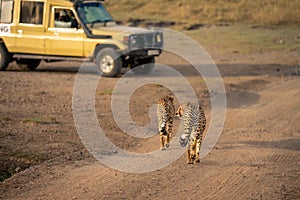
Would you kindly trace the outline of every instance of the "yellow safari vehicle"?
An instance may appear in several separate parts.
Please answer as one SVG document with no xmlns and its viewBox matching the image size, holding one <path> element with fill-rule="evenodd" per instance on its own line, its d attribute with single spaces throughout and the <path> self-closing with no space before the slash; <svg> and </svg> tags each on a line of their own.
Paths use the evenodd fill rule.
<svg viewBox="0 0 300 200">
<path fill-rule="evenodd" d="M 123 66 L 132 68 L 135 73 L 143 74 L 151 72 L 155 61 L 155 57 L 160 55 L 163 44 L 163 36 L 161 32 L 148 29 L 128 27 L 117 25 L 116 23 L 100 1 L 90 1 L 74 0 L 70 1 L 62 0 L 0 0 L 0 70 L 5 70 L 10 62 L 14 61 L 21 66 L 33 70 L 37 68 L 41 60 L 45 60 L 47 62 L 69 60 L 81 60 L 88 59 L 96 63 L 97 68 L 103 76 L 117 76 Z"/>
</svg>

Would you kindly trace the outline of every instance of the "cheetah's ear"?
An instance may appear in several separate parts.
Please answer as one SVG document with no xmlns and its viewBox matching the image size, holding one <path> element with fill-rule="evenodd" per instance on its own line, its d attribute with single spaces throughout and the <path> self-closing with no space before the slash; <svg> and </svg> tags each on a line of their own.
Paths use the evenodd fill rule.
<svg viewBox="0 0 300 200">
<path fill-rule="evenodd" d="M 176 115 L 177 116 L 181 119 L 181 117 L 182 117 L 184 113 L 184 109 L 182 105 L 180 105 L 177 110 Z"/>
<path fill-rule="evenodd" d="M 184 110 L 185 106 L 186 105 L 181 105 L 177 108 L 180 110 Z"/>
<path fill-rule="evenodd" d="M 164 100 L 163 96 L 162 98 L 159 99 L 158 103 L 162 103 Z"/>
</svg>

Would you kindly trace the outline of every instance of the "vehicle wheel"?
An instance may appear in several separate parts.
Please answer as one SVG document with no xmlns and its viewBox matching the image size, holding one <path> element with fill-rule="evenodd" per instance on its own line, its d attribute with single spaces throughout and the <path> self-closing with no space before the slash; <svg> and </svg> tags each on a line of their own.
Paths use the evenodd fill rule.
<svg viewBox="0 0 300 200">
<path fill-rule="evenodd" d="M 113 77 L 117 76 L 120 71 L 122 67 L 122 61 L 120 57 L 116 51 L 112 48 L 102 48 L 97 54 L 96 59 L 96 63 L 99 71 L 101 75 L 108 77 Z"/>
<path fill-rule="evenodd" d="M 0 71 L 3 70 L 4 70 L 8 67 L 10 60 L 10 56 L 9 52 L 8 52 L 6 47 L 5 47 L 4 43 L 0 43 Z"/>
<path fill-rule="evenodd" d="M 36 69 L 39 65 L 41 61 L 42 60 L 36 59 L 19 59 L 21 60 L 17 60 L 16 63 L 17 63 L 19 68 L 24 71 L 28 71 L 28 70 L 32 71 Z"/>
<path fill-rule="evenodd" d="M 139 75 L 143 75 L 150 74 L 153 70 L 155 63 L 155 58 L 153 57 L 149 57 L 151 58 L 146 58 L 138 60 L 137 64 L 133 67 L 132 66 L 132 70 L 135 74 Z"/>
</svg>

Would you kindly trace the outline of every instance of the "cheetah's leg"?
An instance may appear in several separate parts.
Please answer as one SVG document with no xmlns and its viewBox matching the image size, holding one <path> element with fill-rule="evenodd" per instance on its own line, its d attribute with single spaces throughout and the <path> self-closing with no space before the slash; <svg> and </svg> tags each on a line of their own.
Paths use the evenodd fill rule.
<svg viewBox="0 0 300 200">
<path fill-rule="evenodd" d="M 194 162 L 197 163 L 201 162 L 200 161 L 199 155 L 201 146 L 201 139 L 197 139 L 196 150 L 196 158 Z"/>
<path fill-rule="evenodd" d="M 173 121 L 173 119 L 171 118 L 170 117 L 168 121 L 170 122 L 167 123 L 168 127 L 167 125 L 168 129 L 168 132 L 169 138 L 172 138 L 173 133 L 172 135 Z"/>
<path fill-rule="evenodd" d="M 167 129 L 166 142 L 165 147 L 168 148 L 169 147 L 169 143 L 172 136 L 172 127 L 173 125 L 171 121 L 167 123 Z"/>
<path fill-rule="evenodd" d="M 170 137 L 169 139 L 169 135 L 168 133 L 165 137 L 165 147 L 168 148 L 169 147 L 169 143 Z"/>
<path fill-rule="evenodd" d="M 160 149 L 163 150 L 165 150 L 165 143 L 164 145 L 165 141 L 165 137 L 161 134 L 160 135 L 160 147 L 161 145 Z"/>
<path fill-rule="evenodd" d="M 191 160 L 190 149 L 189 147 L 187 150 L 187 164 L 193 164 Z"/>
<path fill-rule="evenodd" d="M 159 149 L 164 150 L 166 149 L 167 137 L 165 133 L 165 131 L 160 131 L 160 140 L 161 148 Z"/>
</svg>

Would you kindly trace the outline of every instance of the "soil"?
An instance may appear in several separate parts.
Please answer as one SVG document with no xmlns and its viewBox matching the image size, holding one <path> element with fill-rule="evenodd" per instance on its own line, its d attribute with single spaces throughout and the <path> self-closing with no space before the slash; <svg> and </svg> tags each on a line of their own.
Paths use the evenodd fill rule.
<svg viewBox="0 0 300 200">
<path fill-rule="evenodd" d="M 221 135 L 216 146 L 199 164 L 187 165 L 185 154 L 165 168 L 153 172 L 138 174 L 118 171 L 105 166 L 98 161 L 86 150 L 77 133 L 72 113 L 72 98 L 74 82 L 80 65 L 72 62 L 42 63 L 35 72 L 21 71 L 13 64 L 5 71 L 0 72 L 0 167 L 1 172 L 0 199 L 300 199 L 300 193 L 300 76 L 300 51 L 290 52 L 266 52 L 248 55 L 239 55 L 235 54 L 214 58 L 222 75 L 227 95 L 226 121 Z M 111 111 L 111 93 L 120 76 L 116 78 L 101 78 L 95 95 L 97 116 L 100 123 L 110 140 L 123 149 L 135 152 L 149 152 L 159 149 L 159 135 L 146 139 L 137 138 L 126 135 L 118 128 Z M 149 122 L 148 111 L 162 95 L 173 93 L 166 88 L 151 84 L 139 88 L 133 95 L 130 102 L 130 113 L 135 122 L 142 125 Z M 161 63 L 170 64 L 173 68 L 183 73 L 192 85 L 209 118 L 210 114 L 210 98 L 205 84 L 193 70 L 182 62 L 177 63 L 176 59 L 170 59 L 170 55 L 165 54 L 157 60 Z M 174 122 L 175 130 L 180 122 L 176 119 Z"/>
</svg>

